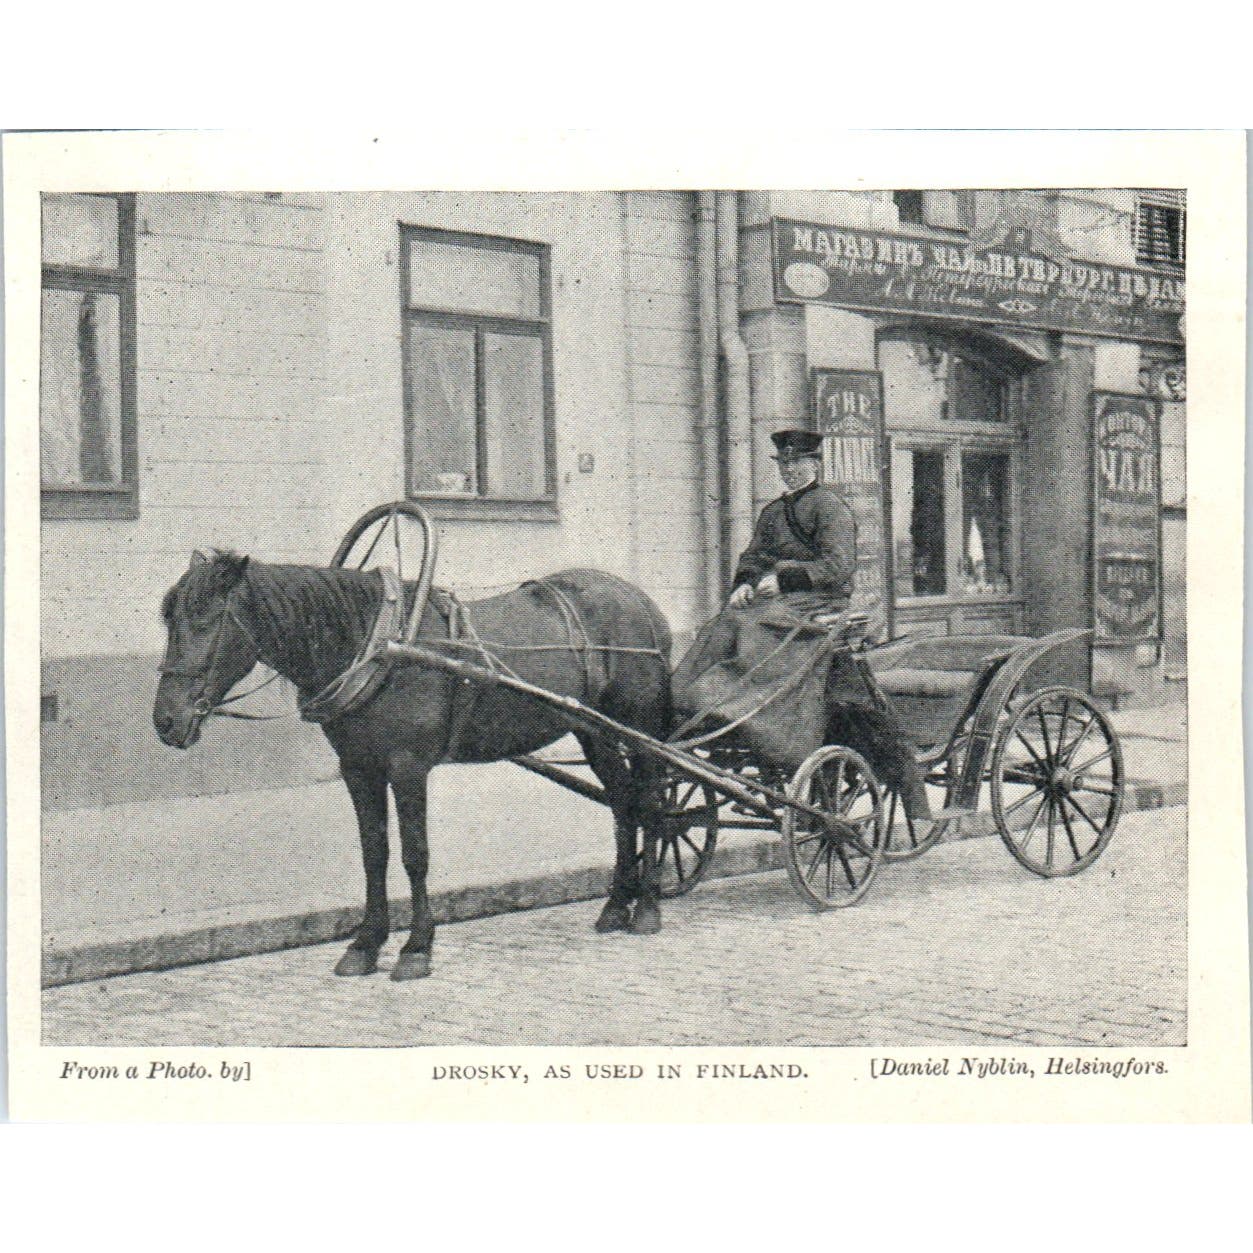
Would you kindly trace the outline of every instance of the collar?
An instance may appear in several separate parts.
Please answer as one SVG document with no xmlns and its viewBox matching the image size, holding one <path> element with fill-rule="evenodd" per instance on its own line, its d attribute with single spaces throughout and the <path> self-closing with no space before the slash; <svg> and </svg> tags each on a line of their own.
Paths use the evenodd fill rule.
<svg viewBox="0 0 1253 1253">
<path fill-rule="evenodd" d="M 794 491 L 787 491 L 783 493 L 783 499 L 795 501 L 805 494 L 819 486 L 818 480 L 816 478 L 808 484 Z"/>
</svg>

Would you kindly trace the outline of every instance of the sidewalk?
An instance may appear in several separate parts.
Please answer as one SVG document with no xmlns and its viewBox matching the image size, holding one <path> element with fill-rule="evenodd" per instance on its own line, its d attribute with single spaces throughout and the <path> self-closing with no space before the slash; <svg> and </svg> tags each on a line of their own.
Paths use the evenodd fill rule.
<svg viewBox="0 0 1253 1253">
<path fill-rule="evenodd" d="M 296 787 L 48 813 L 42 821 L 43 985 L 50 986 L 334 940 L 349 934 L 359 919 L 364 889 L 355 818 L 344 784 L 335 780 Z M 431 896 L 437 921 L 444 922 L 604 896 L 613 859 L 611 821 L 605 808 L 507 763 L 485 766 L 445 766 L 432 773 L 430 790 Z M 1111 716 L 1122 737 L 1128 777 L 1127 811 L 1186 804 L 1186 705 L 1182 700 L 1156 709 L 1119 711 Z M 722 834 L 712 875 L 740 874 L 777 864 L 777 844 L 751 831 Z M 388 876 L 394 910 L 408 914 L 408 885 L 394 847 Z M 986 834 L 991 823 L 978 820 L 962 834 Z"/>
</svg>

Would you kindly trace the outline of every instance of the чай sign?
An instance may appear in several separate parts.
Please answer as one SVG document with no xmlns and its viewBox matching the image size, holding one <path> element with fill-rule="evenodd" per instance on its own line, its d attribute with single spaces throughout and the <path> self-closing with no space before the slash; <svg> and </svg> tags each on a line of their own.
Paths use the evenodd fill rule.
<svg viewBox="0 0 1253 1253">
<path fill-rule="evenodd" d="M 1094 462 L 1093 550 L 1095 563 L 1094 614 L 1097 640 L 1112 642 L 1156 640 L 1160 637 L 1160 465 L 1159 432 L 1160 402 L 1150 397 L 1093 392 Z"/>
<path fill-rule="evenodd" d="M 956 318 L 968 321 L 1164 342 L 1182 342 L 1181 320 L 1186 302 L 1183 277 L 1140 268 L 1053 257 L 1003 244 L 991 247 L 883 232 L 776 219 L 772 222 L 775 300 Z"/>
</svg>

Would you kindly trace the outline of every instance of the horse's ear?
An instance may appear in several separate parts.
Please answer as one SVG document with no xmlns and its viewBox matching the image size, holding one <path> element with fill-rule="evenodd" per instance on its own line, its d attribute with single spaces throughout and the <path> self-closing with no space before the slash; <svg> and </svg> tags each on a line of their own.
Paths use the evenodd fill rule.
<svg viewBox="0 0 1253 1253">
<path fill-rule="evenodd" d="M 232 553 L 220 553 L 216 559 L 219 589 L 224 592 L 233 589 L 241 580 L 248 566 L 249 560 L 248 555 L 239 555 Z"/>
<path fill-rule="evenodd" d="M 199 550 L 194 550 L 191 556 L 190 567 L 194 568 L 208 563 L 208 559 L 203 552 Z"/>
</svg>

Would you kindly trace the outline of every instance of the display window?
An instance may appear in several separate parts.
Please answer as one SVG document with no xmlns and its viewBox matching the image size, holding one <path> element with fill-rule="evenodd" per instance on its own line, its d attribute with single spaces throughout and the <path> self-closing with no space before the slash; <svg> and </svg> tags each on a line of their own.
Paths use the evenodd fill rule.
<svg viewBox="0 0 1253 1253">
<path fill-rule="evenodd" d="M 879 341 L 879 363 L 884 377 L 886 418 L 890 450 L 893 590 L 898 605 L 1015 602 L 1019 596 L 1020 537 L 1019 472 L 1022 437 L 1021 371 L 1010 357 L 952 335 L 909 328 L 886 333 Z"/>
</svg>

